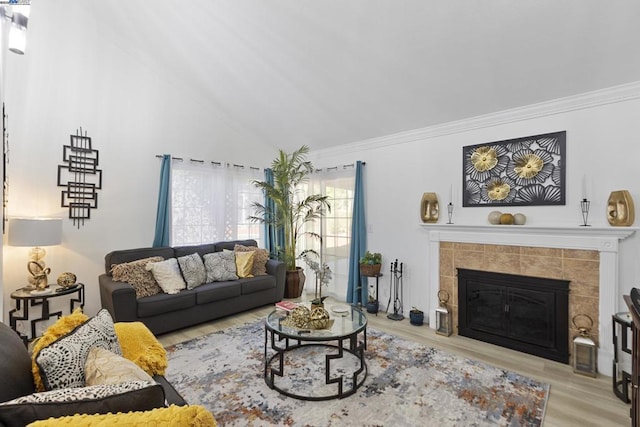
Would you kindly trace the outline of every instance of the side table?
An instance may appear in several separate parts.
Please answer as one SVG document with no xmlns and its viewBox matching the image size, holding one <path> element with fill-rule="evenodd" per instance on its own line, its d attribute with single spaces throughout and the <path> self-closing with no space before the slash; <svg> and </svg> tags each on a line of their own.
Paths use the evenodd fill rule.
<svg viewBox="0 0 640 427">
<path fill-rule="evenodd" d="M 632 318 L 630 312 L 622 312 L 612 315 L 614 357 L 612 373 L 614 394 L 624 402 L 631 403 L 629 390 L 631 383 L 631 368 L 632 350 L 629 345 L 628 340 L 628 334 L 632 327 Z"/>
<path fill-rule="evenodd" d="M 15 308 L 9 312 L 10 327 L 16 331 L 21 337 L 25 343 L 36 338 L 36 327 L 38 323 L 45 321 L 55 316 L 59 319 L 62 315 L 62 311 L 50 312 L 49 300 L 67 295 L 71 296 L 69 303 L 69 314 L 77 307 L 83 307 L 85 302 L 84 287 L 83 283 L 79 283 L 66 289 L 56 285 L 50 285 L 51 292 L 47 294 L 31 294 L 32 289 L 22 288 L 11 293 L 10 297 L 15 301 Z M 31 335 L 29 336 L 20 333 L 17 329 L 17 321 L 27 321 L 30 325 Z M 36 307 L 41 306 L 40 317 L 32 319 L 30 318 L 29 307 Z"/>
<path fill-rule="evenodd" d="M 383 275 L 380 273 L 374 274 L 368 275 L 370 274 L 361 274 L 362 277 L 371 278 L 369 277 L 375 278 L 376 282 L 375 288 L 376 290 L 375 297 L 375 301 L 367 303 L 366 309 L 368 313 L 373 313 L 377 314 L 379 310 L 379 279 Z"/>
</svg>

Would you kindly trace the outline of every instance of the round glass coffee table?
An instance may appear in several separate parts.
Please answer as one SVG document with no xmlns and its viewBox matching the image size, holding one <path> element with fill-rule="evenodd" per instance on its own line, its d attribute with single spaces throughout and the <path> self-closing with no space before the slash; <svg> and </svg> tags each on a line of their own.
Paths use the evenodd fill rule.
<svg viewBox="0 0 640 427">
<path fill-rule="evenodd" d="M 355 393 L 364 382 L 367 375 L 367 367 L 364 358 L 366 347 L 366 334 L 367 318 L 363 311 L 356 307 L 345 305 L 331 307 L 327 305 L 327 310 L 330 314 L 332 324 L 326 329 L 300 329 L 281 325 L 288 313 L 281 310 L 275 310 L 268 315 L 265 322 L 264 363 L 264 380 L 269 387 L 284 395 L 299 399 L 316 401 L 347 397 Z"/>
</svg>

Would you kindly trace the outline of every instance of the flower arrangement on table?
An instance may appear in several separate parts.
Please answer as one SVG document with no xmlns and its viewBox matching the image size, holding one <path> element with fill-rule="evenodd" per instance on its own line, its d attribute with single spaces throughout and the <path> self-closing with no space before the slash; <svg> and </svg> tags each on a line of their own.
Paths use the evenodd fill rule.
<svg viewBox="0 0 640 427">
<path fill-rule="evenodd" d="M 322 263 L 322 265 L 318 262 L 311 258 L 308 254 L 313 252 L 306 252 L 301 256 L 310 269 L 314 271 L 316 280 L 315 281 L 315 298 L 311 301 L 312 305 L 322 306 L 323 302 L 326 297 L 322 297 L 322 286 L 326 286 L 332 278 L 332 272 L 327 263 Z"/>
</svg>

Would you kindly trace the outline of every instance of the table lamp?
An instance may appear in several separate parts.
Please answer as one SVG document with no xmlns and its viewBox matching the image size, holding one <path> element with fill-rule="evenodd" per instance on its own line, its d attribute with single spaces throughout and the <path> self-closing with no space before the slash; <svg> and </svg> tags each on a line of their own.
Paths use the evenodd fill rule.
<svg viewBox="0 0 640 427">
<path fill-rule="evenodd" d="M 46 267 L 44 259 L 46 252 L 42 246 L 51 246 L 60 244 L 62 240 L 62 219 L 58 218 L 9 218 L 8 245 L 12 246 L 29 247 L 33 247 L 29 254 L 30 258 L 27 264 L 27 268 L 31 275 L 28 279 L 30 285 L 38 289 L 45 289 L 48 285 L 48 275 L 51 269 Z"/>
</svg>

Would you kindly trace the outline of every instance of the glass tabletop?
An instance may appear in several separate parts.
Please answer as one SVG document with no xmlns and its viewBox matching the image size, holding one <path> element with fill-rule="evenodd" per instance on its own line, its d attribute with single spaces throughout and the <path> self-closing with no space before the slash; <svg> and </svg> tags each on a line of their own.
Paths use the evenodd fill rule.
<svg viewBox="0 0 640 427">
<path fill-rule="evenodd" d="M 274 310 L 266 317 L 266 325 L 267 329 L 272 330 L 281 335 L 289 338 L 300 339 L 306 341 L 325 341 L 347 337 L 358 333 L 364 329 L 367 323 L 367 319 L 365 313 L 358 308 L 350 305 L 342 304 L 329 305 L 325 303 L 325 308 L 328 312 L 333 323 L 325 329 L 302 329 L 286 326 L 281 323 L 289 313 L 283 310 Z"/>
</svg>

